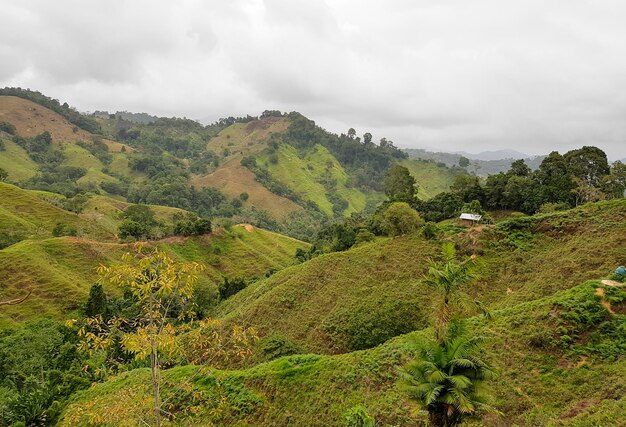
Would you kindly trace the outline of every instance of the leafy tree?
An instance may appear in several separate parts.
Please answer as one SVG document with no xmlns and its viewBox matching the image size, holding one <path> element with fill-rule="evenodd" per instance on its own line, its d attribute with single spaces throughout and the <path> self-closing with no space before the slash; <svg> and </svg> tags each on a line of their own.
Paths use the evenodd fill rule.
<svg viewBox="0 0 626 427">
<path fill-rule="evenodd" d="M 573 180 L 576 186 L 576 187 L 571 190 L 575 197 L 575 205 L 577 206 L 581 204 L 589 202 L 593 202 L 605 199 L 605 194 L 598 188 L 592 185 L 587 181 L 578 177 L 574 177 Z"/>
<path fill-rule="evenodd" d="M 8 173 L 5 169 L 0 168 L 0 182 L 5 182 L 8 177 L 9 174 Z"/>
<path fill-rule="evenodd" d="M 436 222 L 451 218 L 457 215 L 460 211 L 464 203 L 463 199 L 458 194 L 451 192 L 444 192 L 439 194 L 427 201 L 418 201 L 417 205 L 417 209 L 422 215 L 425 220 Z"/>
<path fill-rule="evenodd" d="M 354 139 L 356 135 L 356 132 L 354 128 L 350 128 L 347 133 L 348 138 L 350 139 Z"/>
<path fill-rule="evenodd" d="M 404 235 L 416 231 L 424 222 L 416 211 L 408 204 L 404 202 L 395 202 L 390 204 L 384 213 L 382 225 L 385 231 L 392 236 Z"/>
<path fill-rule="evenodd" d="M 556 203 L 569 201 L 571 197 L 571 191 L 575 186 L 570 176 L 568 165 L 564 158 L 558 152 L 554 151 L 549 154 L 541 163 L 535 175 L 535 179 L 539 184 L 541 188 L 543 203 L 548 202 Z"/>
<path fill-rule="evenodd" d="M 485 198 L 485 192 L 481 185 L 478 177 L 470 175 L 457 175 L 454 179 L 454 181 L 450 188 L 452 192 L 453 192 L 460 196 L 464 202 L 470 202 L 473 200 L 478 200 L 482 203 Z"/>
<path fill-rule="evenodd" d="M 416 181 L 410 174 L 407 168 L 399 165 L 394 165 L 388 172 L 384 180 L 384 190 L 390 201 L 394 201 L 411 203 L 415 201 L 416 193 Z"/>
<path fill-rule="evenodd" d="M 467 338 L 460 332 L 456 331 L 440 341 L 421 340 L 418 344 L 418 357 L 400 371 L 402 389 L 408 394 L 409 398 L 428 411 L 430 424 L 434 426 L 451 427 L 461 424 L 466 418 L 475 417 L 488 412 L 498 412 L 488 404 L 489 397 L 484 390 L 484 382 L 496 377 L 495 373 L 488 363 L 484 361 L 480 354 L 481 345 L 484 340 L 480 337 Z"/>
<path fill-rule="evenodd" d="M 598 186 L 603 176 L 608 175 L 610 171 L 606 154 L 599 148 L 591 146 L 585 146 L 579 149 L 567 152 L 564 156 L 564 161 L 566 162 L 569 173 L 574 176 L 585 181 L 592 186 Z"/>
<path fill-rule="evenodd" d="M 139 360 L 150 359 L 151 379 L 154 398 L 153 408 L 155 425 L 160 427 L 162 410 L 160 394 L 161 378 L 160 374 L 161 366 L 160 355 L 165 354 L 173 354 L 179 351 L 180 342 L 177 336 L 177 332 L 171 317 L 173 307 L 184 307 L 192 298 L 197 276 L 204 268 L 200 263 L 177 263 L 164 252 L 157 249 L 145 252 L 139 246 L 135 254 L 126 253 L 123 257 L 123 263 L 111 267 L 100 265 L 97 270 L 100 277 L 100 282 L 120 287 L 135 299 L 140 309 L 135 319 L 122 320 L 116 317 L 105 323 L 102 316 L 88 318 L 85 326 L 80 329 L 79 336 L 84 337 L 80 348 L 89 351 L 102 350 L 116 342 L 114 331 L 119 331 L 125 323 L 139 325 L 134 331 L 123 333 L 121 340 L 122 346 Z M 179 317 L 184 315 L 180 312 Z"/>
<path fill-rule="evenodd" d="M 470 160 L 467 158 L 463 156 L 460 156 L 458 163 L 460 167 L 465 168 L 470 165 Z"/>
<path fill-rule="evenodd" d="M 514 160 L 507 174 L 513 176 L 518 176 L 525 177 L 531 175 L 531 170 L 525 162 L 524 159 Z"/>
<path fill-rule="evenodd" d="M 612 198 L 620 198 L 626 196 L 625 192 L 626 190 L 626 165 L 620 161 L 617 161 L 612 164 L 610 174 L 603 177 L 602 188 L 606 195 Z"/>
<path fill-rule="evenodd" d="M 106 319 L 108 316 L 107 303 L 108 305 L 107 297 L 101 284 L 96 283 L 91 286 L 90 291 L 84 310 L 84 315 L 87 317 L 93 317 L 99 315 L 103 316 Z"/>
<path fill-rule="evenodd" d="M 368 132 L 366 132 L 363 136 L 363 140 L 364 144 L 371 144 L 372 142 L 372 134 Z"/>
</svg>

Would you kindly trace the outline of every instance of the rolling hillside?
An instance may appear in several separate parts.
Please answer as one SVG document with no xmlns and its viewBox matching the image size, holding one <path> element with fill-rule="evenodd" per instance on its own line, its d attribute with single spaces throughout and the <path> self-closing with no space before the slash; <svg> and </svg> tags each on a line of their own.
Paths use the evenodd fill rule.
<svg viewBox="0 0 626 427">
<path fill-rule="evenodd" d="M 619 325 L 625 315 L 612 315 L 601 305 L 595 290 L 604 286 L 594 280 L 541 299 L 493 312 L 493 321 L 478 317 L 471 320 L 472 330 L 487 337 L 487 351 L 500 376 L 492 385 L 495 405 L 503 415 L 490 415 L 470 425 L 498 426 L 521 425 L 572 426 L 585 427 L 593 425 L 624 426 L 622 415 L 626 409 L 623 378 L 626 360 L 614 361 L 599 349 L 611 344 L 600 332 L 601 325 Z M 182 412 L 175 402 L 166 407 L 173 412 L 172 425 L 198 426 L 212 423 L 237 426 L 291 425 L 322 426 L 344 426 L 344 413 L 357 405 L 364 405 L 380 426 L 427 426 L 426 417 L 406 402 L 396 383 L 396 369 L 410 358 L 414 349 L 413 340 L 420 336 L 420 331 L 390 341 L 374 349 L 335 356 L 303 355 L 290 356 L 243 370 L 208 371 L 196 366 L 175 368 L 164 372 L 164 396 L 171 401 L 185 395 L 190 409 Z M 150 412 L 149 369 L 136 369 L 79 393 L 64 413 L 61 426 L 87 425 L 95 420 L 104 425 L 135 425 L 139 416 Z M 567 344 L 553 327 L 563 323 L 577 333 L 573 342 Z M 578 311 L 592 320 L 586 323 L 569 320 L 576 306 L 585 308 Z M 626 303 L 623 295 L 614 308 L 623 313 Z"/>
<path fill-rule="evenodd" d="M 0 299 L 21 295 L 30 290 L 32 294 L 27 301 L 19 306 L 4 308 L 0 314 L 0 321 L 21 321 L 45 314 L 61 319 L 84 304 L 90 286 L 97 278 L 95 268 L 102 263 L 110 264 L 119 261 L 123 253 L 132 250 L 131 244 L 107 243 L 72 237 L 37 240 L 25 240 L 0 251 L 0 275 L 4 284 L 0 290 Z M 270 269 L 278 270 L 293 263 L 296 249 L 308 247 L 305 243 L 264 230 L 236 226 L 230 231 L 217 230 L 214 234 L 192 238 L 175 237 L 148 243 L 156 245 L 181 260 L 202 262 L 207 266 L 200 284 L 202 291 L 209 297 L 215 297 L 216 290 L 223 277 L 251 279 L 265 275 Z M 107 291 L 115 293 L 113 289 Z"/>
<path fill-rule="evenodd" d="M 77 230 L 78 234 L 90 238 L 105 241 L 115 241 L 115 231 L 109 230 L 92 221 L 87 220 L 77 215 L 62 209 L 42 199 L 38 192 L 25 190 L 9 184 L 0 183 L 0 235 L 10 235 L 20 239 L 27 238 L 41 238 L 52 237 L 52 232 L 55 226 L 60 223 L 72 226 Z"/>
<path fill-rule="evenodd" d="M 379 336 L 384 337 L 410 325 L 417 327 L 425 320 L 420 311 L 429 306 L 429 290 L 420 280 L 427 267 L 427 259 L 437 254 L 438 244 L 417 235 L 376 241 L 345 252 L 323 255 L 253 284 L 217 307 L 219 314 L 235 322 L 253 325 L 265 333 L 278 333 L 316 353 L 344 352 L 361 348 L 369 343 L 360 341 L 360 331 L 379 326 Z M 603 276 L 625 260 L 626 248 L 626 199 L 586 205 L 570 211 L 511 220 L 489 229 L 473 229 L 450 235 L 465 252 L 479 254 L 483 265 L 479 279 L 470 293 L 492 308 L 508 307 L 541 298 L 574 286 L 584 281 Z"/>
<path fill-rule="evenodd" d="M 50 132 L 53 141 L 58 143 L 65 142 L 75 142 L 82 141 L 87 142 L 92 140 L 93 135 L 86 131 L 75 126 L 62 116 L 47 108 L 26 99 L 14 96 L 0 96 L 0 121 L 5 121 L 14 125 L 18 135 L 26 137 L 33 137 L 45 131 Z M 121 145 L 109 139 L 102 140 L 109 146 L 110 151 L 121 151 Z"/>
</svg>

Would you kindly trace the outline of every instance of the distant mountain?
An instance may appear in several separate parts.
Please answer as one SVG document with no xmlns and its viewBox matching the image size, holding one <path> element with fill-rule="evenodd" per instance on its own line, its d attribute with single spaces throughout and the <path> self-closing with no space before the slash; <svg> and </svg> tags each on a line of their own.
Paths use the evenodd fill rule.
<svg viewBox="0 0 626 427">
<path fill-rule="evenodd" d="M 504 150 L 488 152 L 483 152 L 478 154 L 474 154 L 475 157 L 484 156 L 486 157 L 495 153 L 502 153 L 511 157 L 500 158 L 489 160 L 484 160 L 471 158 L 469 153 L 457 153 L 433 152 L 422 149 L 404 149 L 411 159 L 417 159 L 430 160 L 444 165 L 449 167 L 458 166 L 459 160 L 462 156 L 470 158 L 470 164 L 466 169 L 469 172 L 481 176 L 485 176 L 502 172 L 507 171 L 510 167 L 513 161 L 518 159 L 523 158 L 529 167 L 534 170 L 538 168 L 545 156 L 538 156 L 530 157 L 522 153 L 512 150 Z"/>
<path fill-rule="evenodd" d="M 476 154 L 460 151 L 455 154 L 460 154 L 470 159 L 474 160 L 491 161 L 493 160 L 530 158 L 531 156 L 521 152 L 515 150 L 511 150 L 505 149 L 507 150 L 484 151 Z"/>
<path fill-rule="evenodd" d="M 131 122 L 141 124 L 149 124 L 157 121 L 159 117 L 144 113 L 135 113 L 124 111 L 118 111 L 113 114 L 107 111 L 103 111 L 97 110 L 92 114 L 96 117 L 103 119 L 113 118 L 117 118 Z"/>
</svg>

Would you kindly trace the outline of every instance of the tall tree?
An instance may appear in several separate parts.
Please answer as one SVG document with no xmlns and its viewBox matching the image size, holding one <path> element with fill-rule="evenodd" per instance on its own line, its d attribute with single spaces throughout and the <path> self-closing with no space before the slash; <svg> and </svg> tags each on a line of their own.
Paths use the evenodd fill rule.
<svg viewBox="0 0 626 427">
<path fill-rule="evenodd" d="M 415 179 L 410 174 L 407 168 L 396 164 L 390 168 L 384 180 L 384 190 L 390 201 L 395 201 L 411 203 L 415 202 L 417 192 Z"/>
<path fill-rule="evenodd" d="M 530 167 L 525 163 L 524 159 L 520 159 L 514 161 L 511 165 L 510 170 L 509 168 L 508 174 L 514 176 L 520 176 L 525 177 L 530 175 L 531 171 Z"/>
<path fill-rule="evenodd" d="M 567 163 L 561 154 L 555 151 L 553 151 L 542 161 L 535 175 L 535 178 L 541 187 L 543 203 L 548 202 L 552 203 L 567 202 L 570 200 L 571 196 L 570 192 L 575 186 L 569 174 Z"/>
<path fill-rule="evenodd" d="M 585 146 L 579 149 L 570 151 L 564 155 L 564 159 L 567 164 L 568 170 L 570 174 L 585 181 L 592 186 L 597 187 L 603 176 L 608 175 L 610 171 L 606 154 L 599 148 L 591 146 Z"/>
</svg>

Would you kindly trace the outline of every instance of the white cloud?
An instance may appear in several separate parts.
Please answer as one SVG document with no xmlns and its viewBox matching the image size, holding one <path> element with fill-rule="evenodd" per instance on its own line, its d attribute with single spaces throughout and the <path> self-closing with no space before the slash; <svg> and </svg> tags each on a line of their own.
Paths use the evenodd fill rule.
<svg viewBox="0 0 626 427">
<path fill-rule="evenodd" d="M 105 2 L 10 0 L 3 4 L 4 23 L 0 28 L 0 85 L 16 85 L 36 89 L 84 109 L 123 109 L 212 120 L 227 115 L 257 114 L 264 109 L 298 110 L 337 133 L 354 126 L 360 134 L 370 130 L 376 139 L 385 136 L 401 146 L 430 147 L 439 149 L 475 151 L 510 147 L 533 154 L 558 149 L 562 151 L 584 144 L 597 144 L 614 157 L 625 157 L 626 59 L 622 53 L 626 40 L 626 29 L 620 19 L 626 13 L 626 4 L 617 0 L 552 2 L 533 0 L 422 1 L 278 0 L 181 1 L 113 0 Z"/>
</svg>

